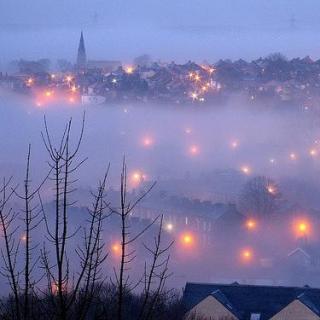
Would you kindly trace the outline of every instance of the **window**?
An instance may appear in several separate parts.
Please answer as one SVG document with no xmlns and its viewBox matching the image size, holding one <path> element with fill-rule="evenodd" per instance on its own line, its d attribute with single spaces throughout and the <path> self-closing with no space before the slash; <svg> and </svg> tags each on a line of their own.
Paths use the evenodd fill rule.
<svg viewBox="0 0 320 320">
<path fill-rule="evenodd" d="M 252 313 L 250 317 L 250 320 L 260 320 L 261 314 L 259 313 Z"/>
</svg>

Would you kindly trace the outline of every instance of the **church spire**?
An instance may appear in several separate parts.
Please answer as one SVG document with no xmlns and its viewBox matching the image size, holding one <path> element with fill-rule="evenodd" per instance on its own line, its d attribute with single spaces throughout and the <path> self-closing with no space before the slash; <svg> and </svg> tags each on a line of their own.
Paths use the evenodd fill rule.
<svg viewBox="0 0 320 320">
<path fill-rule="evenodd" d="M 83 33 L 81 30 L 81 33 L 78 50 L 77 61 L 77 67 L 79 70 L 83 70 L 86 68 L 87 60 L 85 47 Z"/>
</svg>

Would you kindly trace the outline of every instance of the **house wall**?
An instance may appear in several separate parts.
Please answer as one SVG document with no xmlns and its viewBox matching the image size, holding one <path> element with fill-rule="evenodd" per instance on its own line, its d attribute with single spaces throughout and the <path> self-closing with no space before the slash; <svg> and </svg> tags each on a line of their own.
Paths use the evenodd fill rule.
<svg viewBox="0 0 320 320">
<path fill-rule="evenodd" d="M 306 306 L 298 300 L 295 300 L 287 306 L 278 313 L 271 318 L 270 320 L 319 320 L 320 318 L 314 313 Z"/>
<path fill-rule="evenodd" d="M 204 299 L 189 311 L 187 315 L 186 320 L 193 320 L 198 318 L 202 319 L 211 320 L 218 320 L 223 319 L 238 320 L 238 318 L 236 317 L 216 299 L 212 296 L 208 296 L 208 297 Z M 310 319 L 306 319 L 304 320 L 308 320 Z"/>
</svg>

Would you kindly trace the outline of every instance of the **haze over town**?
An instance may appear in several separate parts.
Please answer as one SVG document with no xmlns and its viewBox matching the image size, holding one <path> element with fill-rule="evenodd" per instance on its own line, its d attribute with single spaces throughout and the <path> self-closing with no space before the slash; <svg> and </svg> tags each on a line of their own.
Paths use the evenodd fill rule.
<svg viewBox="0 0 320 320">
<path fill-rule="evenodd" d="M 320 58 L 318 10 L 319 1 L 208 1 L 114 1 L 34 1 L 28 5 L 19 0 L 0 1 L 0 151 L 0 177 L 6 177 L 0 189 L 1 250 L 3 261 L 0 295 L 5 303 L 0 308 L 0 315 L 13 313 L 20 308 L 18 320 L 31 319 L 29 295 L 41 300 L 42 294 L 53 301 L 34 314 L 52 313 L 54 319 L 97 319 L 100 311 L 117 319 L 152 319 L 150 312 L 158 315 L 153 319 L 161 319 L 161 312 L 154 307 L 161 296 L 169 319 L 180 319 L 209 295 L 232 311 L 232 319 L 270 319 L 251 317 L 255 310 L 244 311 L 241 317 L 227 305 L 223 288 L 207 287 L 200 296 L 190 282 L 232 286 L 266 288 L 280 286 L 306 288 L 320 286 L 320 181 Z M 155 253 L 149 246 L 160 244 L 166 248 Z M 99 309 L 110 298 L 110 310 Z M 133 300 L 142 309 L 133 311 Z M 320 294 L 310 289 L 311 296 Z"/>
</svg>

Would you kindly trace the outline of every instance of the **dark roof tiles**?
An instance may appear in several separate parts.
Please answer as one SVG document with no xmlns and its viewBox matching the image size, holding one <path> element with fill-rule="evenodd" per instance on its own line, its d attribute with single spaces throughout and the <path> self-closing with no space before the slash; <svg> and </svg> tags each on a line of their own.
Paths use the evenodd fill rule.
<svg viewBox="0 0 320 320">
<path fill-rule="evenodd" d="M 209 295 L 214 293 L 220 302 L 226 305 L 226 300 L 233 309 L 240 320 L 250 319 L 250 315 L 256 313 L 261 314 L 261 320 L 265 320 L 269 319 L 293 301 L 297 299 L 303 303 L 315 313 L 319 315 L 320 305 L 320 289 L 317 289 L 305 287 L 301 288 L 297 287 L 265 286 L 230 284 L 213 284 L 187 283 L 184 292 L 183 301 L 187 311 L 189 310 Z M 230 307 L 226 307 L 231 311 Z"/>
</svg>

